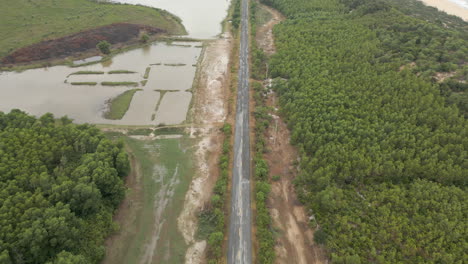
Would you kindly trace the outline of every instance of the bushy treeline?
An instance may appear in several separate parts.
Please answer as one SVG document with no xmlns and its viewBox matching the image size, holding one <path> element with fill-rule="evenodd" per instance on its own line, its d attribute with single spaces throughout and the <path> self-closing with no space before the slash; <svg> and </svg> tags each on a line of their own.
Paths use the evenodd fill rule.
<svg viewBox="0 0 468 264">
<path fill-rule="evenodd" d="M 438 85 L 447 102 L 457 105 L 468 118 L 468 64 L 468 23 L 458 18 L 439 12 L 433 8 L 424 6 L 419 1 L 413 0 L 406 1 L 400 0 L 340 0 L 337 7 L 336 1 L 303 1 L 292 4 L 287 0 L 266 0 L 264 2 L 270 4 L 284 12 L 288 17 L 310 17 L 312 11 L 315 16 L 329 12 L 339 12 L 346 15 L 345 21 L 351 20 L 371 30 L 379 41 L 379 51 L 373 54 L 374 61 L 384 63 L 393 62 L 395 69 L 405 68 L 421 77 Z"/>
<path fill-rule="evenodd" d="M 266 130 L 271 122 L 272 118 L 269 113 L 271 109 L 265 106 L 266 91 L 261 83 L 255 81 L 250 84 L 254 91 L 255 107 L 254 111 L 255 123 L 254 158 L 254 170 L 255 194 L 254 199 L 256 206 L 255 224 L 256 228 L 256 236 L 258 244 L 256 263 L 266 264 L 270 263 L 274 263 L 275 257 L 275 240 L 272 219 L 267 206 L 267 199 L 271 190 L 271 186 L 269 183 L 269 167 L 267 162 L 263 157 L 264 153 L 267 151 L 265 137 Z"/>
<path fill-rule="evenodd" d="M 250 1 L 250 7 L 249 21 L 250 27 L 250 49 L 251 53 L 250 72 L 250 77 L 256 81 L 251 81 L 251 87 L 255 103 L 255 108 L 253 110 L 255 121 L 254 152 L 253 166 L 254 164 L 254 193 L 253 200 L 255 204 L 256 211 L 254 223 L 255 227 L 256 242 L 258 243 L 258 249 L 255 251 L 256 255 L 256 263 L 266 264 L 275 262 L 275 240 L 272 219 L 267 206 L 267 202 L 271 189 L 269 182 L 269 169 L 267 161 L 262 157 L 266 149 L 265 133 L 272 119 L 266 106 L 266 91 L 260 81 L 265 78 L 267 58 L 266 54 L 257 45 L 255 36 L 258 27 L 263 26 L 257 23 L 257 13 L 260 7 L 256 1 Z"/>
<path fill-rule="evenodd" d="M 320 228 L 314 239 L 328 247 L 333 263 L 464 263 L 468 260 L 467 229 L 466 187 L 468 174 L 468 124 L 455 105 L 447 105 L 438 85 L 425 76 L 425 63 L 415 71 L 411 68 L 399 69 L 407 51 L 403 50 L 399 53 L 387 44 L 382 36 L 418 35 L 410 25 L 416 21 L 384 2 L 369 0 L 363 0 L 345 3 L 333 0 L 264 0 L 289 18 L 274 29 L 277 52 L 270 61 L 271 77 L 280 77 L 274 86 L 280 97 L 281 110 L 292 132 L 292 142 L 297 145 L 301 154 L 301 170 L 295 182 L 301 200 L 313 210 Z M 460 43 L 449 29 L 438 28 L 446 38 L 443 45 L 435 45 L 428 48 L 432 53 L 447 54 L 448 63 L 460 66 L 450 54 L 466 53 L 466 46 L 457 44 L 451 48 L 446 43 Z M 425 58 L 428 67 L 441 67 L 445 62 Z M 404 49 L 417 46 L 417 38 Z M 428 36 L 440 41 L 438 32 Z M 420 25 L 432 26 L 420 20 Z M 419 47 L 415 53 L 421 55 Z"/>
<path fill-rule="evenodd" d="M 57 263 L 71 263 L 75 264 L 98 263 L 104 255 L 104 239 L 116 227 L 112 220 L 112 214 L 123 198 L 125 193 L 123 178 L 129 173 L 129 161 L 122 145 L 112 143 L 95 127 L 88 125 L 75 125 L 66 117 L 56 120 L 52 114 L 46 114 L 38 119 L 18 110 L 14 110 L 7 114 L 0 112 L 0 263 L 24 264 Z"/>
<path fill-rule="evenodd" d="M 223 258 L 223 250 L 224 233 L 226 229 L 226 221 L 224 216 L 225 204 L 227 197 L 227 188 L 229 181 L 229 166 L 231 150 L 231 141 L 232 129 L 230 124 L 226 123 L 221 130 L 224 135 L 224 139 L 222 149 L 222 154 L 219 161 L 220 176 L 215 185 L 211 199 L 207 207 L 199 214 L 199 228 L 197 234 L 198 237 L 202 239 L 207 239 L 207 260 L 208 264 L 213 264 L 220 263 Z"/>
</svg>

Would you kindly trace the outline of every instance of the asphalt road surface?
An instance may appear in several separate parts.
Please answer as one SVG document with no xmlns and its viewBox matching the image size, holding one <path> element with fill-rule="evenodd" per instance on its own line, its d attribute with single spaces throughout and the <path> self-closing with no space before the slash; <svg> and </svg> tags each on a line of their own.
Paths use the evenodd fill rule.
<svg viewBox="0 0 468 264">
<path fill-rule="evenodd" d="M 248 58 L 249 54 L 248 11 L 248 0 L 242 0 L 241 13 L 242 11 L 241 22 L 240 57 L 240 64 L 238 80 L 238 88 L 236 118 L 234 141 L 234 158 L 232 182 L 231 209 L 230 222 L 228 240 L 228 264 L 252 264 L 251 219 L 250 194 L 250 152 L 249 119 L 249 62 Z"/>
</svg>

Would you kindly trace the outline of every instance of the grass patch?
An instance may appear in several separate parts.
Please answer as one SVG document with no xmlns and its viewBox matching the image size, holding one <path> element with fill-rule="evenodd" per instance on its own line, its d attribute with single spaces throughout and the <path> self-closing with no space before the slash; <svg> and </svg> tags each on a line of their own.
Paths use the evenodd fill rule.
<svg viewBox="0 0 468 264">
<path fill-rule="evenodd" d="M 70 74 L 69 73 L 69 77 L 71 75 L 97 75 L 104 74 L 104 72 L 102 71 L 76 71 L 78 72 L 74 72 Z"/>
<path fill-rule="evenodd" d="M 150 71 L 151 71 L 151 67 L 147 67 L 145 71 L 144 78 L 144 79 L 148 79 Z"/>
<path fill-rule="evenodd" d="M 184 132 L 184 127 L 162 127 L 160 128 L 156 128 L 154 131 L 154 135 L 166 135 L 179 134 L 183 134 Z"/>
<path fill-rule="evenodd" d="M 137 91 L 141 91 L 141 89 L 134 89 L 126 91 L 125 92 L 114 98 L 109 102 L 109 107 L 108 111 L 104 114 L 105 119 L 116 120 L 120 120 L 124 116 L 128 109 L 132 99 L 134 95 Z"/>
<path fill-rule="evenodd" d="M 138 86 L 138 82 L 101 82 L 101 85 L 106 86 Z"/>
<path fill-rule="evenodd" d="M 174 66 L 175 67 L 184 66 L 187 64 L 179 63 L 167 63 L 169 64 L 164 64 L 164 66 Z"/>
<path fill-rule="evenodd" d="M 122 249 L 112 251 L 107 263 L 121 263 L 136 264 L 141 262 L 145 245 L 151 240 L 154 233 L 155 221 L 154 207 L 161 208 L 164 199 L 168 199 L 165 207 L 161 212 L 159 220 L 163 224 L 159 239 L 165 243 L 157 243 L 156 251 L 161 253 L 155 255 L 153 259 L 154 263 L 184 263 L 187 246 L 182 235 L 179 230 L 177 220 L 183 208 L 186 193 L 190 185 L 194 170 L 192 147 L 195 141 L 188 139 L 173 139 L 139 140 L 124 136 L 115 139 L 123 139 L 127 147 L 137 162 L 141 190 L 129 190 L 133 194 L 135 210 L 131 220 L 137 228 L 130 230 L 130 234 L 124 238 L 116 248 Z"/>
<path fill-rule="evenodd" d="M 93 86 L 97 85 L 97 82 L 72 82 L 69 84 L 79 86 L 81 85 L 82 86 Z"/>
<path fill-rule="evenodd" d="M 127 134 L 130 135 L 142 135 L 147 136 L 154 131 L 150 128 L 138 128 L 136 129 L 132 129 L 128 130 Z"/>
<path fill-rule="evenodd" d="M 0 58 L 5 56 L 14 50 L 20 48 L 39 42 L 46 39 L 52 39 L 62 37 L 86 30 L 115 23 L 124 22 L 147 25 L 157 27 L 167 31 L 170 34 L 182 35 L 186 33 L 179 18 L 171 14 L 166 11 L 148 7 L 125 4 L 115 4 L 85 0 L 51 0 L 31 1 L 3 0 L 0 10 L 0 32 L 2 32 L 2 38 L 0 38 Z"/>
<path fill-rule="evenodd" d="M 132 74 L 137 72 L 126 70 L 112 70 L 114 71 L 109 71 L 108 74 Z"/>
<path fill-rule="evenodd" d="M 262 5 L 257 5 L 257 8 L 255 14 L 255 20 L 256 24 L 260 26 L 265 24 L 271 20 L 272 18 L 272 16 L 270 12 Z"/>
<path fill-rule="evenodd" d="M 149 80 L 142 80 L 141 82 L 140 80 L 141 86 L 146 86 L 146 85 L 148 81 Z"/>
<path fill-rule="evenodd" d="M 154 63 L 149 65 L 153 66 L 158 66 L 163 64 L 161 63 Z"/>
</svg>

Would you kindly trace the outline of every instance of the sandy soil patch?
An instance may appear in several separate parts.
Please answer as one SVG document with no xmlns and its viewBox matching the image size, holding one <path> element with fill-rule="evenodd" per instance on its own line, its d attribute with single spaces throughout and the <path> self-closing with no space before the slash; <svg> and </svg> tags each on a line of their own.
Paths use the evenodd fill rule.
<svg viewBox="0 0 468 264">
<path fill-rule="evenodd" d="M 208 202 L 213 188 L 219 173 L 218 170 L 218 161 L 221 151 L 222 139 L 222 135 L 219 129 L 226 119 L 227 107 L 229 72 L 229 57 L 232 46 L 232 40 L 231 36 L 225 33 L 221 38 L 207 43 L 204 51 L 202 60 L 199 67 L 198 82 L 197 88 L 194 95 L 194 102 L 191 114 L 193 127 L 189 130 L 191 135 L 196 133 L 201 137 L 195 155 L 197 166 L 196 174 L 190 186 L 185 198 L 185 202 L 183 210 L 178 219 L 178 226 L 182 233 L 186 242 L 189 246 L 186 253 L 185 264 L 196 264 L 205 262 L 205 255 L 206 241 L 196 241 L 195 237 L 195 233 L 197 229 L 198 221 L 197 215 L 200 211 L 204 204 Z M 194 128 L 198 125 L 204 125 L 204 128 Z"/>
<path fill-rule="evenodd" d="M 272 182 L 272 191 L 268 201 L 275 227 L 280 230 L 280 236 L 278 236 L 277 244 L 275 248 L 277 256 L 275 263 L 294 263 L 298 264 L 327 263 L 324 250 L 313 242 L 313 230 L 308 226 L 309 219 L 305 207 L 301 205 L 296 196 L 292 181 L 296 175 L 296 168 L 293 163 L 299 158 L 296 149 L 290 144 L 290 134 L 285 123 L 279 117 L 274 115 L 274 120 L 267 132 L 267 142 L 266 147 L 270 150 L 265 156 L 270 168 L 270 176 L 280 175 L 280 180 Z M 267 105 L 275 107 L 275 103 L 276 99 L 274 94 L 270 94 Z"/>
<path fill-rule="evenodd" d="M 436 8 L 449 14 L 461 17 L 463 20 L 468 21 L 468 9 L 462 7 L 448 0 L 421 0 L 425 5 L 436 7 Z"/>
<path fill-rule="evenodd" d="M 257 30 L 256 38 L 257 44 L 266 54 L 270 55 L 276 52 L 275 48 L 273 34 L 272 30 L 274 26 L 279 23 L 285 19 L 283 15 L 276 10 L 264 5 L 260 5 L 265 9 L 272 14 L 272 19 L 268 22 L 262 26 L 260 26 Z"/>
</svg>

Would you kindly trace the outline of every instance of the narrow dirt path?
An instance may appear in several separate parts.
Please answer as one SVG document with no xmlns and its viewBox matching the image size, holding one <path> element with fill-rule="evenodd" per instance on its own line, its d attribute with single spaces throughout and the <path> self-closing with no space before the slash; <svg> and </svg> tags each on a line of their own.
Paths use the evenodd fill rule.
<svg viewBox="0 0 468 264">
<path fill-rule="evenodd" d="M 194 97 L 194 102 L 191 114 L 193 127 L 188 128 L 191 135 L 198 135 L 200 139 L 195 155 L 197 166 L 197 170 L 185 198 L 184 208 L 178 219 L 178 226 L 182 233 L 186 242 L 189 246 L 185 258 L 185 264 L 199 264 L 205 262 L 205 257 L 206 241 L 196 241 L 195 234 L 198 224 L 197 216 L 204 204 L 208 202 L 213 188 L 218 176 L 218 160 L 221 152 L 222 136 L 220 129 L 226 118 L 227 112 L 227 106 L 229 74 L 229 58 L 232 46 L 232 37 L 225 32 L 222 37 L 206 44 L 202 60 L 199 66 L 198 84 Z"/>
<path fill-rule="evenodd" d="M 275 263 L 316 264 L 328 263 L 324 249 L 314 243 L 313 236 L 313 231 L 308 224 L 310 220 L 306 212 L 306 208 L 298 201 L 292 182 L 297 172 L 295 163 L 298 159 L 298 154 L 296 150 L 290 143 L 290 133 L 286 125 L 279 116 L 273 115 L 274 120 L 267 130 L 266 143 L 266 148 L 269 150 L 265 157 L 269 165 L 271 178 L 280 176 L 278 181 L 272 181 L 272 189 L 271 194 L 268 199 L 268 203 L 273 220 L 274 227 L 280 231 L 275 248 L 276 254 L 276 259 Z M 269 7 L 262 5 L 272 16 L 271 20 L 257 29 L 256 41 L 260 48 L 262 48 L 266 54 L 271 55 L 275 52 L 274 39 L 272 30 L 274 26 L 285 19 L 279 12 Z M 274 93 L 271 92 L 267 100 L 267 105 L 277 110 L 277 99 Z"/>
<path fill-rule="evenodd" d="M 259 5 L 270 13 L 272 17 L 267 23 L 261 26 L 257 29 L 256 40 L 258 46 L 268 55 L 272 55 L 276 51 L 274 43 L 274 38 L 272 30 L 274 26 L 284 20 L 285 18 L 281 13 L 274 9 L 264 5 Z"/>
</svg>

